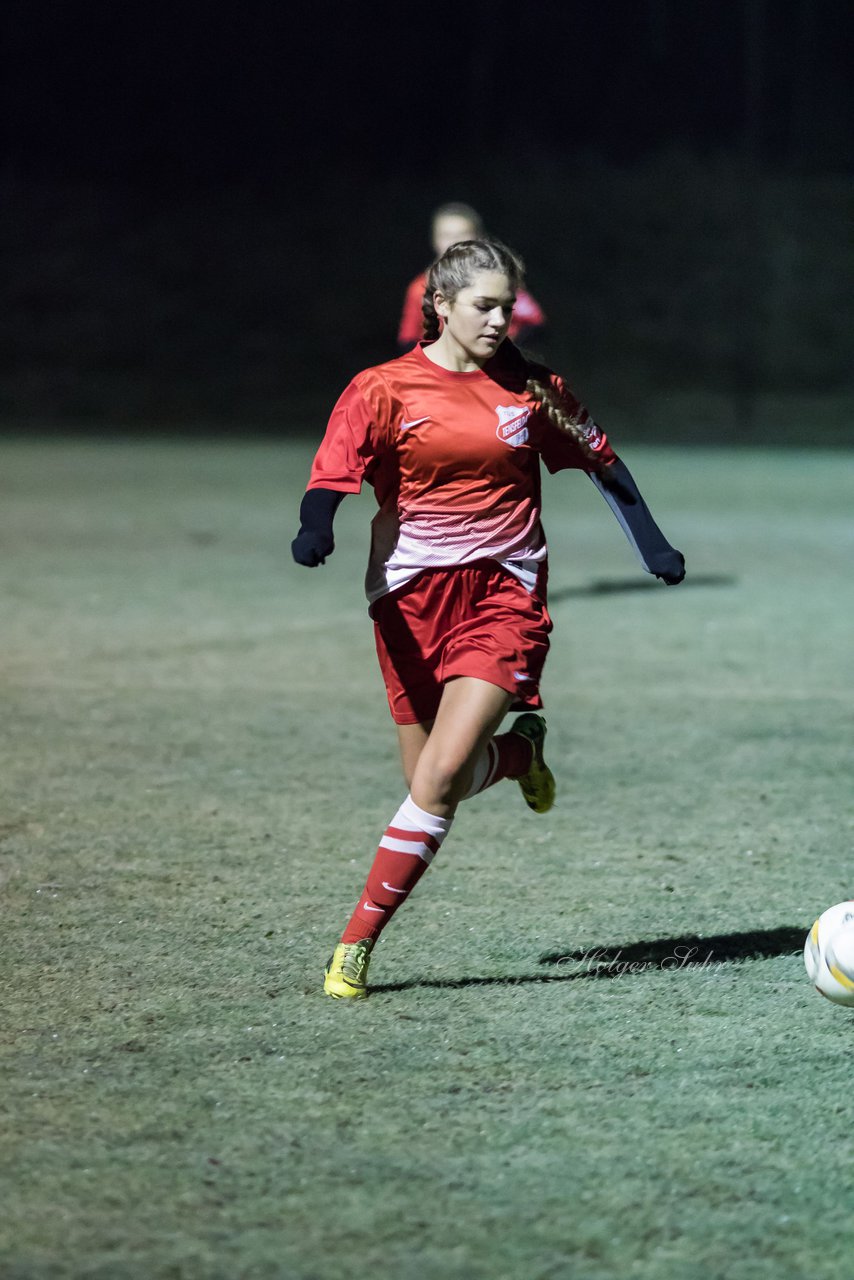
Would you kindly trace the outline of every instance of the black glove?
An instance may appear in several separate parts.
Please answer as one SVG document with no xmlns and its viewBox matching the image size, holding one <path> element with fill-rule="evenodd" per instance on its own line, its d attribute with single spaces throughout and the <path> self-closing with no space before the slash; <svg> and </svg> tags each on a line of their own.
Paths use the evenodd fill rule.
<svg viewBox="0 0 854 1280">
<path fill-rule="evenodd" d="M 668 585 L 675 585 L 681 582 L 685 576 L 685 562 L 683 554 L 672 547 L 667 551 L 662 551 L 650 558 L 649 568 L 651 573 Z"/>
<path fill-rule="evenodd" d="M 333 521 L 336 510 L 344 496 L 343 492 L 317 488 L 308 490 L 303 497 L 300 509 L 301 526 L 298 535 L 290 544 L 294 561 L 306 567 L 315 567 L 324 563 L 327 556 L 331 555 L 334 549 Z"/>
<path fill-rule="evenodd" d="M 291 543 L 292 556 L 295 562 L 307 567 L 314 567 L 325 563 L 326 557 L 334 551 L 334 540 L 331 536 L 315 530 L 301 528 L 297 536 Z"/>
</svg>

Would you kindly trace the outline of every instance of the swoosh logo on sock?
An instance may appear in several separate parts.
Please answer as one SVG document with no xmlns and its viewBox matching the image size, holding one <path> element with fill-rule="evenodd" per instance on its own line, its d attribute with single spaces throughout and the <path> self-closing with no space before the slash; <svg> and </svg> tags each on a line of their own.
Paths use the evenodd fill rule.
<svg viewBox="0 0 854 1280">
<path fill-rule="evenodd" d="M 407 890 L 403 889 L 399 889 L 388 884 L 387 882 L 383 881 L 382 883 L 382 887 L 391 892 L 398 894 L 405 895 Z"/>
<path fill-rule="evenodd" d="M 362 909 L 367 911 L 383 913 L 386 908 L 379 907 L 375 907 L 367 903 L 362 904 Z"/>
</svg>

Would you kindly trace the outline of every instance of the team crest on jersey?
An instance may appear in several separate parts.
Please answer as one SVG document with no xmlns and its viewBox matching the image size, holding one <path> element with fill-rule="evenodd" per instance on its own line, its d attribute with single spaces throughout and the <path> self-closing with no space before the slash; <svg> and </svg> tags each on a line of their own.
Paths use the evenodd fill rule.
<svg viewBox="0 0 854 1280">
<path fill-rule="evenodd" d="M 511 447 L 517 447 L 526 443 L 528 439 L 528 431 L 527 424 L 530 414 L 530 409 L 517 406 L 495 406 L 498 417 L 497 435 L 499 439 Z"/>
</svg>

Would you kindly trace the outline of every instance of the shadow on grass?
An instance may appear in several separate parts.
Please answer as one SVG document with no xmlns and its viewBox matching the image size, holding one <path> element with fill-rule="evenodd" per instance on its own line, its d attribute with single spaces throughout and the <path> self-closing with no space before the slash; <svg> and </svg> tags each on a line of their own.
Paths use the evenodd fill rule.
<svg viewBox="0 0 854 1280">
<path fill-rule="evenodd" d="M 661 584 L 649 577 L 635 576 L 631 578 L 609 580 L 599 579 L 582 586 L 549 589 L 548 595 L 549 605 L 553 605 L 567 599 L 596 597 L 635 592 L 640 592 L 659 589 Z M 699 574 L 693 575 L 689 573 L 680 585 L 680 589 L 704 587 L 727 587 L 736 585 L 738 579 L 731 575 Z"/>
<path fill-rule="evenodd" d="M 417 988 L 457 989 L 480 986 L 509 986 L 577 981 L 587 979 L 612 979 L 657 968 L 666 971 L 695 967 L 710 968 L 724 964 L 798 954 L 802 951 L 809 926 L 801 925 L 761 931 L 739 932 L 706 936 L 685 935 L 642 941 L 621 946 L 599 946 L 548 953 L 540 957 L 539 964 L 566 968 L 571 966 L 570 972 L 435 979 L 415 979 L 403 982 L 371 985 L 372 993 L 394 992 Z"/>
</svg>

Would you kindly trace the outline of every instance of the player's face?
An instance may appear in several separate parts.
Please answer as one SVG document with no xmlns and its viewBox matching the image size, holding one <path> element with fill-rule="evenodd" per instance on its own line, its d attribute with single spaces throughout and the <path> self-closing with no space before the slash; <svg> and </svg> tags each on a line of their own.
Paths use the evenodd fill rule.
<svg viewBox="0 0 854 1280">
<path fill-rule="evenodd" d="M 459 215 L 440 215 L 433 224 L 433 247 L 437 257 L 441 256 L 452 244 L 462 241 L 468 241 L 477 238 L 477 230 L 467 217 Z"/>
<path fill-rule="evenodd" d="M 467 359 L 476 366 L 482 366 L 495 352 L 507 334 L 515 299 L 515 292 L 508 277 L 501 271 L 483 271 L 477 273 L 470 284 L 459 292 L 454 300 L 449 302 L 436 295 L 436 309 L 444 323 L 441 339 L 447 347 L 455 346 L 459 356 Z"/>
</svg>

